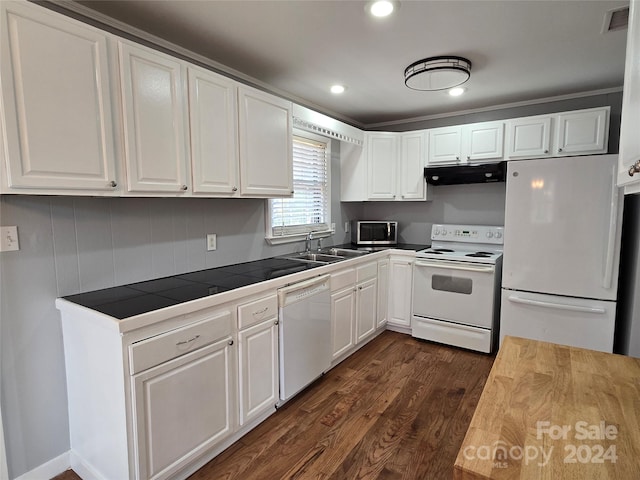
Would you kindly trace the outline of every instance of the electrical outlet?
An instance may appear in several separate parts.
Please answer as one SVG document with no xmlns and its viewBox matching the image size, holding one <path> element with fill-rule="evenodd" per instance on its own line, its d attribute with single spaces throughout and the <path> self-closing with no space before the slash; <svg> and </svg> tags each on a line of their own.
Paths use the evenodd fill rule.
<svg viewBox="0 0 640 480">
<path fill-rule="evenodd" d="M 206 238 L 207 250 L 208 251 L 212 251 L 216 250 L 217 246 L 217 237 L 215 233 L 211 233 L 213 234 L 207 234 Z"/>
<path fill-rule="evenodd" d="M 17 226 L 9 226 L 5 227 L 0 227 L 0 251 L 15 251 L 19 250 L 19 243 L 17 230 Z"/>
</svg>

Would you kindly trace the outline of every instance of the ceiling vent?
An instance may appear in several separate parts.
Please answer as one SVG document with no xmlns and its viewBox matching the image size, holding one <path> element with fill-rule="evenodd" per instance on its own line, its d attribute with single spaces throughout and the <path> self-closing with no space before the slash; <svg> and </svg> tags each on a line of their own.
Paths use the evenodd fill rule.
<svg viewBox="0 0 640 480">
<path fill-rule="evenodd" d="M 603 26 L 602 33 L 621 30 L 628 28 L 629 10 L 629 6 L 620 8 L 611 10 L 605 13 L 605 17 Z"/>
</svg>

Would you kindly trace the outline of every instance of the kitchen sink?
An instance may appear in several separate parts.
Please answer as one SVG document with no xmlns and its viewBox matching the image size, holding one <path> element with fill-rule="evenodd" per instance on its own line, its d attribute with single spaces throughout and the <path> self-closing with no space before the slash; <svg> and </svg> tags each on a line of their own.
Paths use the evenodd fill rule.
<svg viewBox="0 0 640 480">
<path fill-rule="evenodd" d="M 281 256 L 280 258 L 291 260 L 296 260 L 309 262 L 322 263 L 332 263 L 344 260 L 346 259 L 346 257 L 337 255 L 323 253 L 307 252 L 300 252 Z"/>
<path fill-rule="evenodd" d="M 369 251 L 349 249 L 341 248 L 332 247 L 322 250 L 321 252 L 348 258 L 353 258 L 362 256 L 370 253 Z"/>
</svg>

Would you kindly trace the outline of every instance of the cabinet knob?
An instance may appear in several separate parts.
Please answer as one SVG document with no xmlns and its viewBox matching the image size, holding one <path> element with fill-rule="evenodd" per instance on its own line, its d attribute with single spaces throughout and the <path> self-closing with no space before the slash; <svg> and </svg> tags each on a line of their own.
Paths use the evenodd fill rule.
<svg viewBox="0 0 640 480">
<path fill-rule="evenodd" d="M 189 190 L 188 189 L 187 185 L 182 185 L 181 188 L 182 192 L 183 191 Z"/>
<path fill-rule="evenodd" d="M 549 150 L 547 149 L 543 151 L 545 152 L 543 153 L 548 154 L 549 152 Z"/>
<path fill-rule="evenodd" d="M 470 160 L 472 158 L 469 156 L 467 156 L 467 160 Z"/>
<path fill-rule="evenodd" d="M 456 160 L 460 160 L 460 157 L 458 156 L 456 156 Z"/>
<path fill-rule="evenodd" d="M 630 168 L 628 172 L 629 176 L 633 176 L 637 173 L 640 173 L 640 160 L 637 160 Z"/>
<path fill-rule="evenodd" d="M 118 186 L 116 185 L 118 185 L 116 181 L 112 181 L 109 183 L 110 187 L 114 188 Z"/>
<path fill-rule="evenodd" d="M 234 342 L 231 338 L 228 342 L 228 345 L 232 346 L 234 343 Z"/>
<path fill-rule="evenodd" d="M 275 320 L 274 323 L 274 325 L 277 325 L 275 326 L 279 325 L 279 321 L 277 320 Z"/>
<path fill-rule="evenodd" d="M 559 148 L 558 151 L 560 153 L 564 150 L 561 148 Z"/>
<path fill-rule="evenodd" d="M 232 189 L 233 192 L 236 192 L 238 189 L 235 185 Z"/>
</svg>

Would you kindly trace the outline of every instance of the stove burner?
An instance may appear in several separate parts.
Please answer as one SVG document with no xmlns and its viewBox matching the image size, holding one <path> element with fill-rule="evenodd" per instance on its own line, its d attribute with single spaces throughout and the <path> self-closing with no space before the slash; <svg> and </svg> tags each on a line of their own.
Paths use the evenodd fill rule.
<svg viewBox="0 0 640 480">
<path fill-rule="evenodd" d="M 437 248 L 432 250 L 433 253 L 450 253 L 454 252 L 454 250 L 445 248 Z"/>
<path fill-rule="evenodd" d="M 492 256 L 492 253 L 486 252 L 474 252 L 476 253 L 472 253 L 466 254 L 466 256 L 471 257 L 487 258 Z"/>
</svg>

